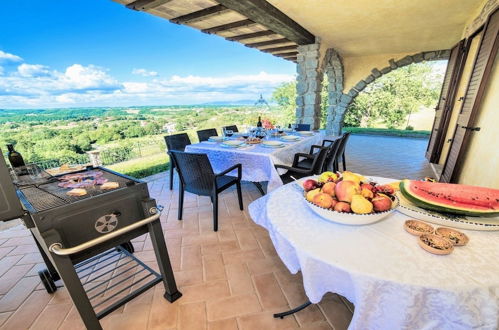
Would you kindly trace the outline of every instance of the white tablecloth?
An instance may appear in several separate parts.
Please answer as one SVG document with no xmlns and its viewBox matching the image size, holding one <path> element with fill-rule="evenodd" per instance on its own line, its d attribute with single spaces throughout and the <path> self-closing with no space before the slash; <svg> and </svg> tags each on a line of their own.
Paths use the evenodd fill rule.
<svg viewBox="0 0 499 330">
<path fill-rule="evenodd" d="M 468 246 L 456 247 L 452 254 L 445 256 L 432 255 L 418 246 L 416 238 L 404 231 L 403 224 L 408 217 L 396 211 L 386 219 L 374 224 L 365 226 L 349 226 L 332 223 L 317 216 L 308 208 L 303 200 L 301 189 L 295 182 L 280 188 L 250 204 L 249 211 L 253 220 L 267 229 L 280 257 L 292 273 L 302 272 L 305 291 L 311 302 L 318 303 L 326 292 L 333 292 L 343 295 L 355 305 L 355 311 L 349 329 L 497 329 L 499 320 L 499 232 L 464 231 L 470 238 Z"/>
<path fill-rule="evenodd" d="M 186 146 L 186 152 L 206 153 L 215 172 L 220 172 L 238 163 L 242 163 L 242 177 L 243 181 L 258 182 L 268 181 L 267 191 L 271 191 L 279 187 L 283 184 L 274 166 L 278 164 L 291 166 L 295 153 L 308 153 L 312 144 L 321 144 L 325 134 L 321 132 L 308 137 L 302 137 L 298 142 L 283 142 L 287 145 L 282 148 L 268 148 L 261 145 L 254 145 L 244 148 L 230 148 L 222 147 L 220 143 L 208 142 L 208 141 Z"/>
</svg>

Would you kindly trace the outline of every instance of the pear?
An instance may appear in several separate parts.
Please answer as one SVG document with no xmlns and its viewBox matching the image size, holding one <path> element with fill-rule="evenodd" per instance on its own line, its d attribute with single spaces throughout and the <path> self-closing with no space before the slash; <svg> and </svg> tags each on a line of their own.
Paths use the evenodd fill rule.
<svg viewBox="0 0 499 330">
<path fill-rule="evenodd" d="M 357 214 L 368 214 L 372 212 L 373 210 L 373 205 L 371 202 L 361 195 L 353 195 L 351 205 L 350 205 L 353 212 Z"/>
</svg>

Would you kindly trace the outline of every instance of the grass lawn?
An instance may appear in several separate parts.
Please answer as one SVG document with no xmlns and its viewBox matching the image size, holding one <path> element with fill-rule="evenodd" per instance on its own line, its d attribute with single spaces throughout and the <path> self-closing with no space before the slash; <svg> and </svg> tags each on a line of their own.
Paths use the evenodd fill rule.
<svg viewBox="0 0 499 330">
<path fill-rule="evenodd" d="M 139 158 L 107 166 L 109 168 L 117 172 L 137 178 L 142 178 L 158 173 L 165 171 L 169 168 L 169 157 L 164 153 L 160 153 Z"/>
<path fill-rule="evenodd" d="M 342 132 L 350 132 L 353 134 L 366 134 L 381 135 L 394 136 L 409 137 L 413 137 L 428 138 L 430 134 L 430 131 L 424 130 L 402 130 L 396 129 L 376 128 L 372 128 L 350 127 L 344 127 Z"/>
</svg>

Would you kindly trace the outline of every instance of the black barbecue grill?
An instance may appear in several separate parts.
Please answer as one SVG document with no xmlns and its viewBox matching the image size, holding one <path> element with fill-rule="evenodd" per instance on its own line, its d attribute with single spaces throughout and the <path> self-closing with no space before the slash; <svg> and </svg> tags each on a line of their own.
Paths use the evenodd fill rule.
<svg viewBox="0 0 499 330">
<path fill-rule="evenodd" d="M 54 177 L 38 170 L 38 176 L 21 175 L 16 178 L 14 187 L 3 157 L 0 157 L 0 220 L 5 221 L 20 217 L 33 235 L 47 267 L 38 273 L 48 293 L 53 293 L 57 288 L 55 282 L 61 278 L 88 329 L 101 329 L 100 324 L 98 320 L 156 284 L 163 281 L 166 290 L 164 297 L 172 303 L 182 295 L 177 289 L 168 254 L 159 218 L 160 210 L 154 199 L 150 198 L 146 183 L 101 167 L 86 169 L 75 173 L 82 174 L 98 172 L 110 182 L 117 182 L 119 186 L 114 189 L 104 190 L 98 185 L 85 187 L 87 194 L 79 197 L 68 196 L 67 192 L 72 189 L 60 187 L 60 177 Z M 129 242 L 134 238 L 147 233 L 150 235 L 161 275 L 133 256 L 133 245 Z"/>
</svg>

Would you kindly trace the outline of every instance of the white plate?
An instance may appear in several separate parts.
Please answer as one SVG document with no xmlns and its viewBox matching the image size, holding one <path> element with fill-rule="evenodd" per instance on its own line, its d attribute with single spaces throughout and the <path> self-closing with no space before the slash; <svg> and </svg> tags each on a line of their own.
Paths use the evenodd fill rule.
<svg viewBox="0 0 499 330">
<path fill-rule="evenodd" d="M 311 136 L 315 133 L 311 131 L 299 131 L 297 133 L 300 135 L 307 136 Z"/>
<path fill-rule="evenodd" d="M 209 141 L 216 142 L 220 142 L 224 141 L 224 137 L 216 136 L 212 136 L 208 138 Z"/>
<path fill-rule="evenodd" d="M 303 198 L 304 203 L 308 205 L 310 209 L 316 213 L 319 216 L 326 220 L 337 223 L 347 225 L 365 225 L 372 224 L 381 220 L 385 218 L 393 212 L 397 208 L 399 204 L 397 198 L 392 204 L 392 208 L 387 211 L 369 214 L 359 214 L 339 212 L 326 209 L 317 206 Z"/>
<path fill-rule="evenodd" d="M 290 141 L 296 141 L 300 139 L 300 137 L 292 135 L 285 135 L 287 136 L 283 136 L 282 135 L 281 140 Z"/>
<path fill-rule="evenodd" d="M 237 147 L 242 145 L 243 143 L 244 145 L 244 141 L 238 140 L 229 140 L 225 141 L 221 144 L 233 147 Z"/>
<path fill-rule="evenodd" d="M 398 210 L 400 212 L 415 219 L 427 221 L 432 223 L 449 227 L 468 230 L 489 231 L 495 231 L 499 230 L 499 217 L 475 217 L 440 213 L 435 211 L 423 209 L 413 204 L 404 197 L 401 193 L 396 193 L 400 201 L 400 206 Z"/>
<path fill-rule="evenodd" d="M 283 142 L 279 141 L 271 140 L 269 141 L 264 141 L 263 140 L 262 145 L 270 147 L 280 147 L 284 145 Z"/>
</svg>

